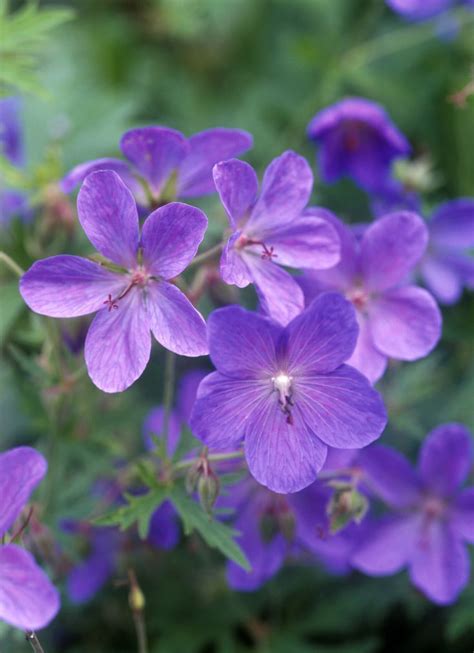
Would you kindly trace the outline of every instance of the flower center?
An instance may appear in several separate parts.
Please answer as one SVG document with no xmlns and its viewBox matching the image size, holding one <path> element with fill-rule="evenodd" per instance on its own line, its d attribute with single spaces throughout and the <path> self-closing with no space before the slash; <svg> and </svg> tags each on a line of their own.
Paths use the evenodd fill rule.
<svg viewBox="0 0 474 653">
<path fill-rule="evenodd" d="M 363 288 L 359 287 L 355 287 L 346 292 L 346 298 L 351 302 L 357 310 L 362 311 L 365 309 L 369 299 L 369 295 Z"/>
<path fill-rule="evenodd" d="M 284 415 L 285 415 L 287 424 L 293 425 L 294 423 L 293 417 L 291 409 L 294 405 L 292 398 L 292 385 L 293 377 L 292 377 L 282 372 L 271 378 L 273 385 L 274 391 L 278 393 L 278 402 Z"/>
<path fill-rule="evenodd" d="M 129 285 L 118 295 L 114 299 L 110 293 L 107 299 L 102 303 L 108 307 L 108 311 L 117 310 L 119 306 L 118 302 L 126 296 L 130 292 L 132 288 L 137 287 L 144 288 L 152 276 L 141 266 L 131 271 Z"/>
<path fill-rule="evenodd" d="M 274 246 L 267 246 L 263 241 L 259 240 L 252 239 L 243 234 L 238 238 L 238 239 L 235 245 L 237 249 L 242 249 L 245 247 L 252 245 L 259 245 L 262 247 L 261 256 L 262 259 L 271 261 L 273 258 L 277 258 L 278 256 L 274 251 Z"/>
<path fill-rule="evenodd" d="M 347 120 L 343 126 L 343 139 L 344 147 L 350 152 L 354 152 L 359 149 L 363 141 L 367 128 L 362 122 L 355 120 Z"/>
<path fill-rule="evenodd" d="M 428 496 L 423 500 L 422 509 L 425 515 L 428 520 L 438 519 L 443 516 L 446 510 L 447 506 L 445 501 L 440 498 L 432 496 Z"/>
</svg>

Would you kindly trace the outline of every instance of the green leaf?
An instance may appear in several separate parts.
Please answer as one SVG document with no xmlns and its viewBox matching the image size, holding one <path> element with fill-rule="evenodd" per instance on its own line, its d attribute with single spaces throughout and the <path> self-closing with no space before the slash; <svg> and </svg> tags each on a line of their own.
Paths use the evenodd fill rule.
<svg viewBox="0 0 474 653">
<path fill-rule="evenodd" d="M 171 490 L 170 498 L 173 503 L 183 522 L 185 533 L 189 534 L 194 530 L 198 531 L 209 546 L 216 548 L 228 558 L 240 566 L 247 571 L 252 569 L 243 551 L 234 539 L 237 532 L 221 522 L 211 519 L 207 513 L 196 502 L 189 498 L 181 487 L 175 487 Z"/>
<path fill-rule="evenodd" d="M 0 304 L 2 308 L 0 312 L 0 344 L 3 342 L 8 332 L 13 325 L 24 305 L 18 289 L 18 281 L 3 284 L 0 288 Z"/>
<path fill-rule="evenodd" d="M 145 539 L 148 535 L 150 519 L 155 511 L 167 497 L 168 489 L 164 487 L 159 488 L 154 488 L 144 495 L 135 496 L 128 494 L 124 495 L 128 503 L 120 508 L 94 520 L 94 523 L 100 526 L 117 526 L 123 531 L 128 529 L 136 522 L 140 539 Z"/>
</svg>

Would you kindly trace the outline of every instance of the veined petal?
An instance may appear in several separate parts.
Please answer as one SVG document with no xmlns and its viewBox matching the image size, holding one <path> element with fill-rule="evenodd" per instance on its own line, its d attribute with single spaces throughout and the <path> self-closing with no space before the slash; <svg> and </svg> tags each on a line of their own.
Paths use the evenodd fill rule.
<svg viewBox="0 0 474 653">
<path fill-rule="evenodd" d="M 229 239 L 226 244 L 222 253 L 220 264 L 220 273 L 223 279 L 226 283 L 238 286 L 240 288 L 244 288 L 252 282 L 252 277 L 248 268 L 240 251 L 234 246 L 242 232 L 235 232 Z"/>
<path fill-rule="evenodd" d="M 189 151 L 189 145 L 185 137 L 178 131 L 157 125 L 129 130 L 123 135 L 120 144 L 121 149 L 125 157 L 132 162 L 137 170 L 147 181 L 154 195 L 157 197 L 173 171 L 177 169 Z"/>
<path fill-rule="evenodd" d="M 143 225 L 141 242 L 143 247 L 143 259 L 145 266 L 149 272 L 166 279 L 170 279 L 178 275 L 187 267 L 194 257 L 203 238 L 208 224 L 207 218 L 203 212 L 197 208 L 182 203 L 172 202 L 152 212 Z"/>
<path fill-rule="evenodd" d="M 235 228 L 239 220 L 243 217 L 253 204 L 256 198 L 258 190 L 258 180 L 254 169 L 247 163 L 236 159 L 232 159 L 227 161 L 223 161 L 214 166 L 213 173 L 214 182 L 221 201 L 227 213 L 231 227 Z"/>
<path fill-rule="evenodd" d="M 100 310 L 103 306 L 109 294 L 113 297 L 119 295 L 126 285 L 126 280 L 124 276 L 111 272 L 98 264 L 78 256 L 58 255 L 35 262 L 32 266 L 22 277 L 20 281 L 20 292 L 27 305 L 35 312 L 52 317 L 62 317 L 66 318 L 84 315 Z"/>
<path fill-rule="evenodd" d="M 81 188 L 77 200 L 77 207 L 79 220 L 86 234 L 90 241 L 102 255 L 119 265 L 130 268 L 135 264 L 139 241 L 138 214 L 135 200 L 131 192 L 115 172 L 107 170 L 101 170 L 88 175 Z"/>
<path fill-rule="evenodd" d="M 438 307 L 432 296 L 426 290 L 413 286 L 405 286 L 385 293 L 377 298 L 370 301 L 368 306 L 370 329 L 375 347 L 382 353 L 393 358 L 404 360 L 414 360 L 426 356 L 436 345 L 441 335 L 441 328 L 442 318 Z"/>
<path fill-rule="evenodd" d="M 244 436 L 246 424 L 253 414 L 259 411 L 271 391 L 270 384 L 252 380 L 233 379 L 218 372 L 213 372 L 201 382 L 190 420 L 190 424 L 193 434 L 209 446 L 216 449 L 229 449 L 240 445 Z"/>
<path fill-rule="evenodd" d="M 421 259 L 428 243 L 428 230 L 422 219 L 415 213 L 402 211 L 384 216 L 369 226 L 362 239 L 361 246 L 361 268 L 367 289 L 378 291 L 386 290 L 403 281 L 414 267 Z"/>
<path fill-rule="evenodd" d="M 85 343 L 85 359 L 89 375 L 95 385 L 105 392 L 122 392 L 141 376 L 149 360 L 151 347 L 150 321 L 144 304 L 142 291 L 133 288 L 125 297 L 118 302 L 118 308 L 110 311 L 106 308 L 102 309 L 95 317 L 89 329 Z"/>
<path fill-rule="evenodd" d="M 137 183 L 132 174 L 128 163 L 120 159 L 112 158 L 102 158 L 85 162 L 76 166 L 61 180 L 60 185 L 61 190 L 65 193 L 69 193 L 75 189 L 90 173 L 102 170 L 111 170 L 117 173 L 128 186 L 130 181 Z"/>
<path fill-rule="evenodd" d="M 212 171 L 213 165 L 241 154 L 252 147 L 253 141 L 251 134 L 243 130 L 223 128 L 215 128 L 200 132 L 190 137 L 188 141 L 190 148 L 180 167 L 178 177 L 178 197 L 194 197 L 215 192 Z"/>
<path fill-rule="evenodd" d="M 356 346 L 350 358 L 347 359 L 347 364 L 361 372 L 372 384 L 379 380 L 384 374 L 387 364 L 387 356 L 381 353 L 374 345 L 370 327 L 370 322 L 366 316 L 356 311 L 359 328 L 359 334 Z"/>
<path fill-rule="evenodd" d="M 0 619 L 19 629 L 26 630 L 39 630 L 45 627 L 56 615 L 60 606 L 59 594 L 46 575 L 37 565 L 32 555 L 27 551 L 14 544 L 0 546 Z"/>
<path fill-rule="evenodd" d="M 325 444 L 337 448 L 348 449 L 365 447 L 380 436 L 387 422 L 386 411 L 380 394 L 373 389 L 365 377 L 348 365 L 342 365 L 330 373 L 296 379 L 293 398 L 295 405 L 299 405 L 305 421 L 314 432 Z"/>
<path fill-rule="evenodd" d="M 201 315 L 183 293 L 176 286 L 164 281 L 149 284 L 146 297 L 146 307 L 150 326 L 154 336 L 162 346 L 177 354 L 192 357 L 206 355 L 208 351 L 206 323 Z"/>
<path fill-rule="evenodd" d="M 470 487 L 462 491 L 457 497 L 454 504 L 451 517 L 452 519 L 453 529 L 458 533 L 468 542 L 474 544 L 474 487 Z"/>
<path fill-rule="evenodd" d="M 34 449 L 29 447 L 18 447 L 0 454 L 0 537 L 6 533 L 17 519 L 33 491 L 45 475 L 47 470 L 47 463 L 44 457 Z"/>
</svg>

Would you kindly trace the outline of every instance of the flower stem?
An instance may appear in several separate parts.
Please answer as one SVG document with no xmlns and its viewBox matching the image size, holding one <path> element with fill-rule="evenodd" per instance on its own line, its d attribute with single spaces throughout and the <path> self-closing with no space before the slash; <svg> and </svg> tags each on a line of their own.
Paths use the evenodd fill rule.
<svg viewBox="0 0 474 653">
<path fill-rule="evenodd" d="M 165 357 L 164 389 L 163 405 L 164 409 L 163 424 L 163 435 L 165 455 L 167 455 L 168 449 L 169 425 L 174 395 L 175 373 L 176 355 L 172 352 L 167 350 Z"/>
<path fill-rule="evenodd" d="M 227 452 L 216 454 L 210 454 L 206 457 L 208 461 L 213 462 L 217 462 L 230 460 L 242 458 L 244 454 L 242 449 L 238 451 Z M 179 462 L 175 465 L 175 470 L 187 469 L 185 468 L 191 467 L 199 462 L 200 458 L 195 458 L 187 460 L 183 460 Z"/>
<path fill-rule="evenodd" d="M 40 643 L 36 634 L 32 631 L 26 631 L 25 634 L 25 638 L 30 644 L 32 648 L 35 653 L 44 653 L 44 650 Z"/>
<path fill-rule="evenodd" d="M 193 266 L 201 264 L 211 259 L 222 251 L 224 244 L 225 243 L 221 242 L 199 255 L 194 258 L 188 266 L 187 270 L 188 269 Z"/>
<path fill-rule="evenodd" d="M 24 274 L 24 270 L 8 255 L 4 252 L 0 250 L 0 261 L 3 261 L 7 267 L 19 277 L 20 277 Z"/>
</svg>

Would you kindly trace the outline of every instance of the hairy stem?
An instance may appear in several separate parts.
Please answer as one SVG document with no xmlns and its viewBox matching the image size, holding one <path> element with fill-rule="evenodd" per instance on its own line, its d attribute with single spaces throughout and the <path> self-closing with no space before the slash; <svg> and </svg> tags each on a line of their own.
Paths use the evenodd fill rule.
<svg viewBox="0 0 474 653">
<path fill-rule="evenodd" d="M 194 258 L 192 262 L 188 265 L 188 269 L 196 265 L 199 265 L 211 259 L 221 252 L 225 243 L 221 242 L 199 255 Z"/>
<path fill-rule="evenodd" d="M 230 460 L 242 458 L 244 454 L 242 449 L 241 451 L 227 452 L 216 454 L 210 454 L 206 457 L 208 461 L 213 462 L 217 462 Z M 179 462 L 175 465 L 175 469 L 178 470 L 185 469 L 191 467 L 199 462 L 200 458 L 195 458 L 187 460 L 183 460 Z"/>
<path fill-rule="evenodd" d="M 176 355 L 172 352 L 166 351 L 165 363 L 164 386 L 164 392 L 163 405 L 164 409 L 163 424 L 163 436 L 165 453 L 167 456 L 168 447 L 169 425 L 174 395 L 175 373 Z"/>
<path fill-rule="evenodd" d="M 35 653 L 44 653 L 44 650 L 40 643 L 36 634 L 32 631 L 26 631 L 25 634 L 25 638 L 30 644 L 32 648 Z"/>
<path fill-rule="evenodd" d="M 0 260 L 14 273 L 19 277 L 20 277 L 24 274 L 24 270 L 8 255 L 4 252 L 0 250 Z"/>
</svg>

